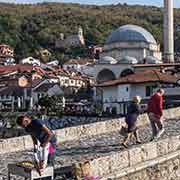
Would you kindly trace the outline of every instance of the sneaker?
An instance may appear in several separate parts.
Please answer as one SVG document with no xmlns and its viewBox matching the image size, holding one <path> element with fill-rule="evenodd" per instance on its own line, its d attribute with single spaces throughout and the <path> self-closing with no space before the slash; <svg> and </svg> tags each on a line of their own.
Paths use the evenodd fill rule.
<svg viewBox="0 0 180 180">
<path fill-rule="evenodd" d="M 137 143 L 135 144 L 141 144 L 143 143 L 139 140 L 135 142 Z"/>
<path fill-rule="evenodd" d="M 165 129 L 163 129 L 165 128 L 161 129 L 158 133 L 156 137 L 157 139 L 160 138 L 163 133 L 164 133 Z"/>
</svg>

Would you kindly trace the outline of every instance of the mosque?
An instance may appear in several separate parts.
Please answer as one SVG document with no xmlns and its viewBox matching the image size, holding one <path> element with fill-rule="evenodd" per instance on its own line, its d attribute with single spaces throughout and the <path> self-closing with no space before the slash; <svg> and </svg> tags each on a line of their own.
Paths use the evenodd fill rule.
<svg viewBox="0 0 180 180">
<path fill-rule="evenodd" d="M 174 92 L 180 92 L 179 87 L 175 87 L 178 78 L 172 75 L 163 72 L 164 69 L 168 68 L 173 66 L 175 64 L 169 63 L 164 63 L 162 60 L 162 54 L 160 50 L 160 46 L 155 39 L 152 34 L 145 29 L 139 26 L 135 25 L 128 24 L 120 27 L 109 35 L 103 47 L 102 53 L 100 54 L 100 58 L 97 62 L 95 66 L 95 76 L 97 84 L 96 99 L 102 101 L 104 112 L 108 109 L 112 109 L 119 114 L 123 114 L 126 112 L 128 104 L 135 95 L 140 95 L 142 98 L 145 105 L 148 99 L 159 86 L 166 88 L 168 92 L 168 98 L 171 99 L 179 97 L 180 99 L 180 94 Z"/>
<path fill-rule="evenodd" d="M 139 26 L 135 25 L 125 25 L 120 27 L 109 35 L 104 46 L 103 45 L 103 50 L 100 56 L 100 58 L 95 67 L 95 74 L 97 82 L 99 83 L 110 80 L 116 79 L 134 71 L 134 65 L 139 64 L 162 64 L 162 54 L 160 51 L 160 45 L 156 41 L 150 32 Z"/>
<path fill-rule="evenodd" d="M 162 58 L 162 55 L 160 51 L 160 46 L 149 32 L 143 28 L 139 26 L 133 25 L 125 25 L 120 27 L 116 30 L 111 33 L 107 39 L 105 44 L 103 48 L 103 52 L 100 57 L 104 57 L 107 56 L 112 57 L 117 60 L 120 64 L 124 59 L 123 58 L 129 55 L 130 59 L 134 59 L 134 63 L 139 63 L 141 62 L 148 57 L 153 57 L 155 61 L 152 63 L 160 63 Z"/>
</svg>

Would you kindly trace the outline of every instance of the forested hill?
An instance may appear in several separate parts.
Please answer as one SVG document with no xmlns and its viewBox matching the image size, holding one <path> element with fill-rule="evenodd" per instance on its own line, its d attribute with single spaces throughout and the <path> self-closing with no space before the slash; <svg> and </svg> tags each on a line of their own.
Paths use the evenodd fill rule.
<svg viewBox="0 0 180 180">
<path fill-rule="evenodd" d="M 15 52 L 18 57 L 26 57 L 34 54 L 36 49 L 42 48 L 46 48 L 51 51 L 54 56 L 59 57 L 61 56 L 61 52 L 57 51 L 54 47 L 54 43 L 55 39 L 59 38 L 61 32 L 66 36 L 77 33 L 78 26 L 82 26 L 87 45 L 92 44 L 103 44 L 109 33 L 121 25 L 128 24 L 137 24 L 149 30 L 154 36 L 158 42 L 162 43 L 163 9 L 155 7 L 141 6 L 131 6 L 124 4 L 101 6 L 97 6 L 73 4 L 51 3 L 46 3 L 34 5 L 24 5 L 4 4 L 0 3 L 0 43 L 6 43 L 15 48 Z M 176 51 L 180 51 L 180 9 L 175 9 L 176 44 Z"/>
</svg>

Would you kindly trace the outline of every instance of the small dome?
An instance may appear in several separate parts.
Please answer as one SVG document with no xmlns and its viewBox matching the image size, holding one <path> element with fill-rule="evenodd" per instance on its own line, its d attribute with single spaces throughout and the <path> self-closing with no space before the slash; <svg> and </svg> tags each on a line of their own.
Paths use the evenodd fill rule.
<svg viewBox="0 0 180 180">
<path fill-rule="evenodd" d="M 149 64 L 161 64 L 162 62 L 160 60 L 153 56 L 147 56 L 146 59 L 146 63 Z"/>
<path fill-rule="evenodd" d="M 154 38 L 151 33 L 150 33 L 145 29 L 139 26 L 135 25 L 126 25 L 119 27 L 119 28 L 111 33 L 107 39 L 106 44 L 108 44 L 120 42 L 145 42 L 155 44 L 157 44 L 156 40 Z"/>
<path fill-rule="evenodd" d="M 121 58 L 120 59 L 118 62 L 120 64 L 137 64 L 138 62 L 136 58 L 128 56 L 125 56 Z"/>
<path fill-rule="evenodd" d="M 109 56 L 104 56 L 106 57 L 102 57 L 99 62 L 101 65 L 101 63 L 104 64 L 116 64 L 117 62 L 117 60 Z"/>
</svg>

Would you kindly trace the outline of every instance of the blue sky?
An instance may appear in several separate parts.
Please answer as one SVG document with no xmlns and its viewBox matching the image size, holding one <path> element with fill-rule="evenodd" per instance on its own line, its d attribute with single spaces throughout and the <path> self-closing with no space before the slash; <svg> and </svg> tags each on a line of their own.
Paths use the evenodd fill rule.
<svg viewBox="0 0 180 180">
<path fill-rule="evenodd" d="M 65 2 L 69 3 L 68 2 L 85 4 L 99 4 L 97 5 L 106 4 L 116 4 L 120 2 L 120 3 L 137 4 L 145 4 L 149 5 L 149 4 L 151 5 L 162 6 L 164 0 L 0 0 L 0 2 L 5 2 L 22 3 L 34 3 L 47 1 L 50 2 Z M 180 8 L 180 0 L 174 0 L 174 6 Z"/>
</svg>

